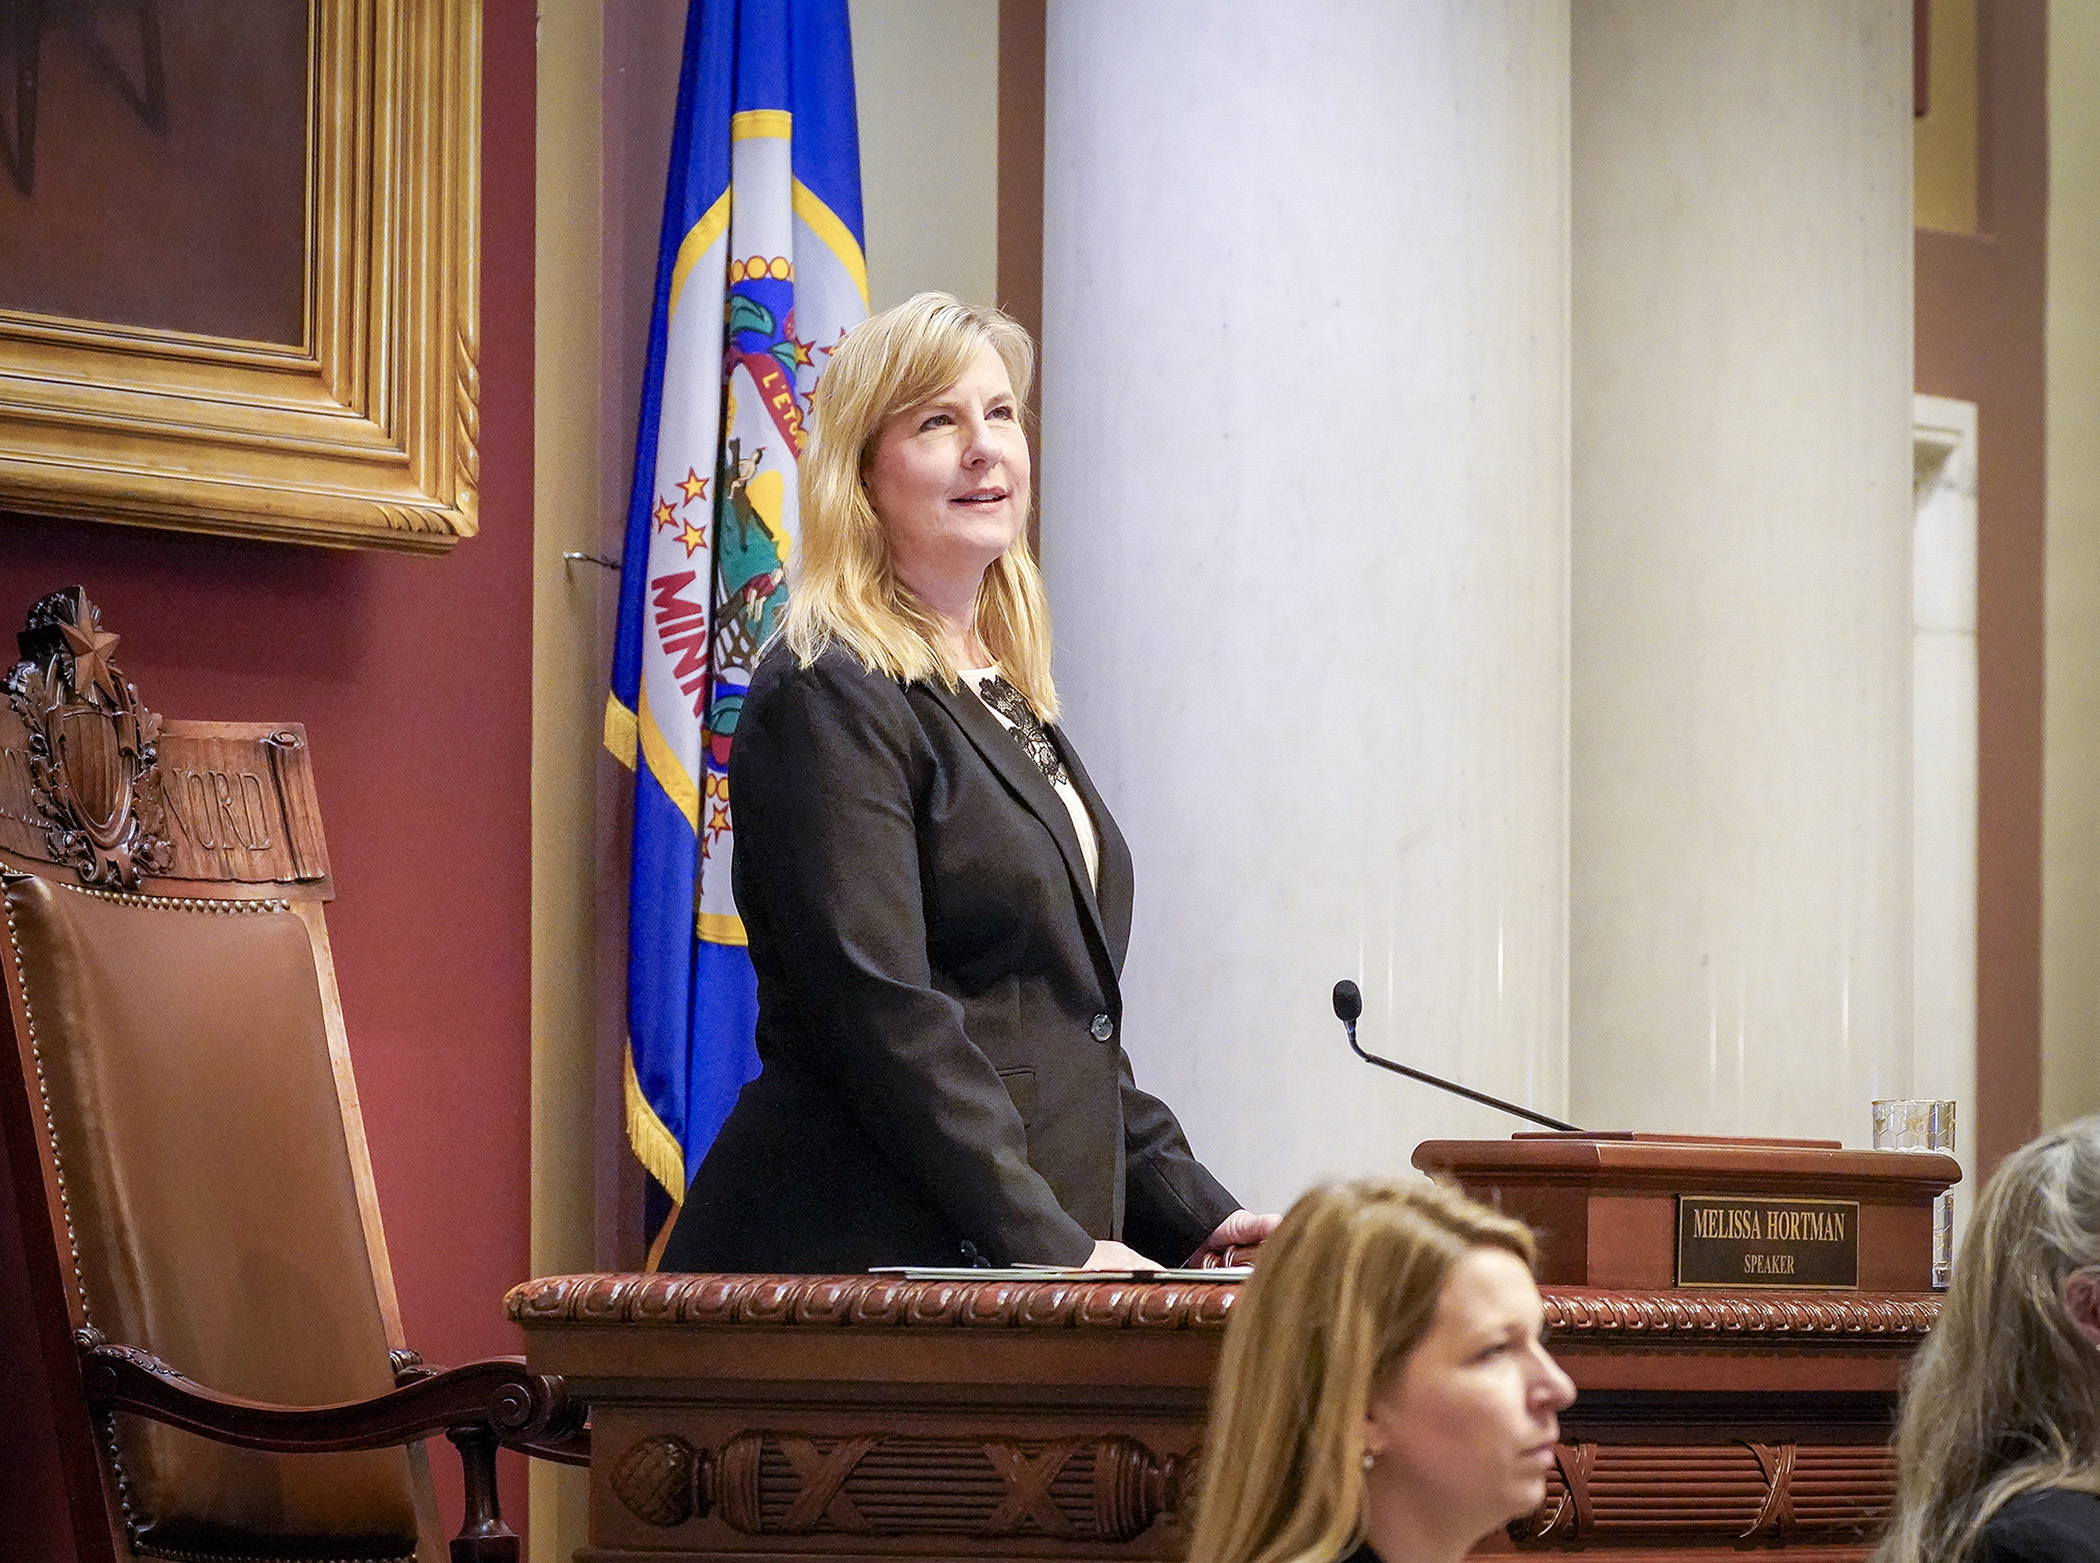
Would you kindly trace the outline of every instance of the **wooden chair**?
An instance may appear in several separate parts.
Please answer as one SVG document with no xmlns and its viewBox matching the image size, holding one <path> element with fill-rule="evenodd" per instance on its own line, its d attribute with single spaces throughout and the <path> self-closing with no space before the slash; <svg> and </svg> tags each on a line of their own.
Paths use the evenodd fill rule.
<svg viewBox="0 0 2100 1563">
<path fill-rule="evenodd" d="M 437 1372 L 403 1342 L 322 913 L 332 891 L 304 733 L 299 726 L 161 721 L 109 659 L 116 642 L 80 589 L 35 604 L 0 706 L 0 910 L 5 910 L 0 1031 L 20 1071 L 0 1070 L 0 1105 L 81 1560 L 441 1559 L 422 1439 L 441 1431 L 461 1450 L 468 1519 L 450 1549 L 454 1563 L 515 1563 L 519 1547 L 497 1511 L 494 1458 L 499 1444 L 580 1465 L 588 1439 L 558 1380 L 529 1375 L 518 1357 Z"/>
</svg>

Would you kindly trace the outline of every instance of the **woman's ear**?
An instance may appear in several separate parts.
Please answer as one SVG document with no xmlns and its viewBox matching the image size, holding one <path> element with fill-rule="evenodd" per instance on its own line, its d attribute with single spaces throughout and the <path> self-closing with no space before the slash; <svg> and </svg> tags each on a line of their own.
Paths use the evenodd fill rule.
<svg viewBox="0 0 2100 1563">
<path fill-rule="evenodd" d="M 2100 1273 L 2090 1270 L 2082 1270 L 2067 1277 L 2063 1284 L 2062 1292 L 2067 1312 L 2074 1327 L 2096 1348 L 2100 1348 Z"/>
</svg>

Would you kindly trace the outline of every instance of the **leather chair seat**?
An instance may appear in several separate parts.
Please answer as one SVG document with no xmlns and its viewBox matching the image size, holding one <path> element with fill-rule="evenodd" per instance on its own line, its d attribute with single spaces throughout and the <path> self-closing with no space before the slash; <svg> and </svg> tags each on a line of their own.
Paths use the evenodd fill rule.
<svg viewBox="0 0 2100 1563">
<path fill-rule="evenodd" d="M 5 883 L 4 910 L 62 1181 L 64 1215 L 88 1324 L 219 1391 L 256 1400 L 311 1406 L 367 1399 L 393 1389 L 386 1321 L 381 1316 L 311 935 L 299 911 L 284 901 L 198 901 L 120 894 L 23 876 Z M 404 1451 L 280 1455 L 241 1450 L 120 1412 L 106 1427 L 133 1549 L 142 1556 L 205 1560 L 410 1559 L 417 1551 L 416 1501 Z"/>
</svg>

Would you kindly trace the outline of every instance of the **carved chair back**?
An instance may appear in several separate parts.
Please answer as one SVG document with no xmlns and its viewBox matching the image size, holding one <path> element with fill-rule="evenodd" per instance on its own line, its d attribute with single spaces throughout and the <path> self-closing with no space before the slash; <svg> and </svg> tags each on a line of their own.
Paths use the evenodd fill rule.
<svg viewBox="0 0 2100 1563">
<path fill-rule="evenodd" d="M 435 1559 L 430 1495 L 421 1447 L 294 1455 L 237 1448 L 123 1412 L 94 1416 L 81 1390 L 80 1332 L 146 1352 L 209 1389 L 253 1400 L 314 1407 L 389 1393 L 407 1363 L 323 920 L 331 885 L 305 736 L 299 726 L 161 721 L 110 659 L 115 643 L 84 594 L 72 590 L 35 605 L 0 707 L 1 1036 L 20 1068 L 0 1071 L 0 1107 L 74 1507 L 99 1493 L 108 1547 L 81 1556 L 223 1559 Z"/>
</svg>

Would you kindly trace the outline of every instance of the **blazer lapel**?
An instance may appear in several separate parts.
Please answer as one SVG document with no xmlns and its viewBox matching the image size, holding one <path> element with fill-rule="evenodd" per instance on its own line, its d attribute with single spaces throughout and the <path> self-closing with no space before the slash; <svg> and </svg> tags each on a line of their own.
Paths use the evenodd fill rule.
<svg viewBox="0 0 2100 1563">
<path fill-rule="evenodd" d="M 1060 727 L 1048 729 L 1065 761 L 1075 787 L 1093 820 L 1099 839 L 1099 871 L 1095 897 L 1107 936 L 1109 952 L 1119 975 L 1126 954 L 1130 930 L 1134 885 L 1133 865 L 1128 846 L 1080 760 L 1071 741 Z"/>
<path fill-rule="evenodd" d="M 1062 799 L 1020 745 L 971 689 L 948 689 L 935 679 L 921 685 L 945 708 L 992 769 L 1051 834 L 1068 869 L 1083 921 L 1114 977 L 1120 967 L 1105 930 L 1074 827 Z"/>
</svg>

